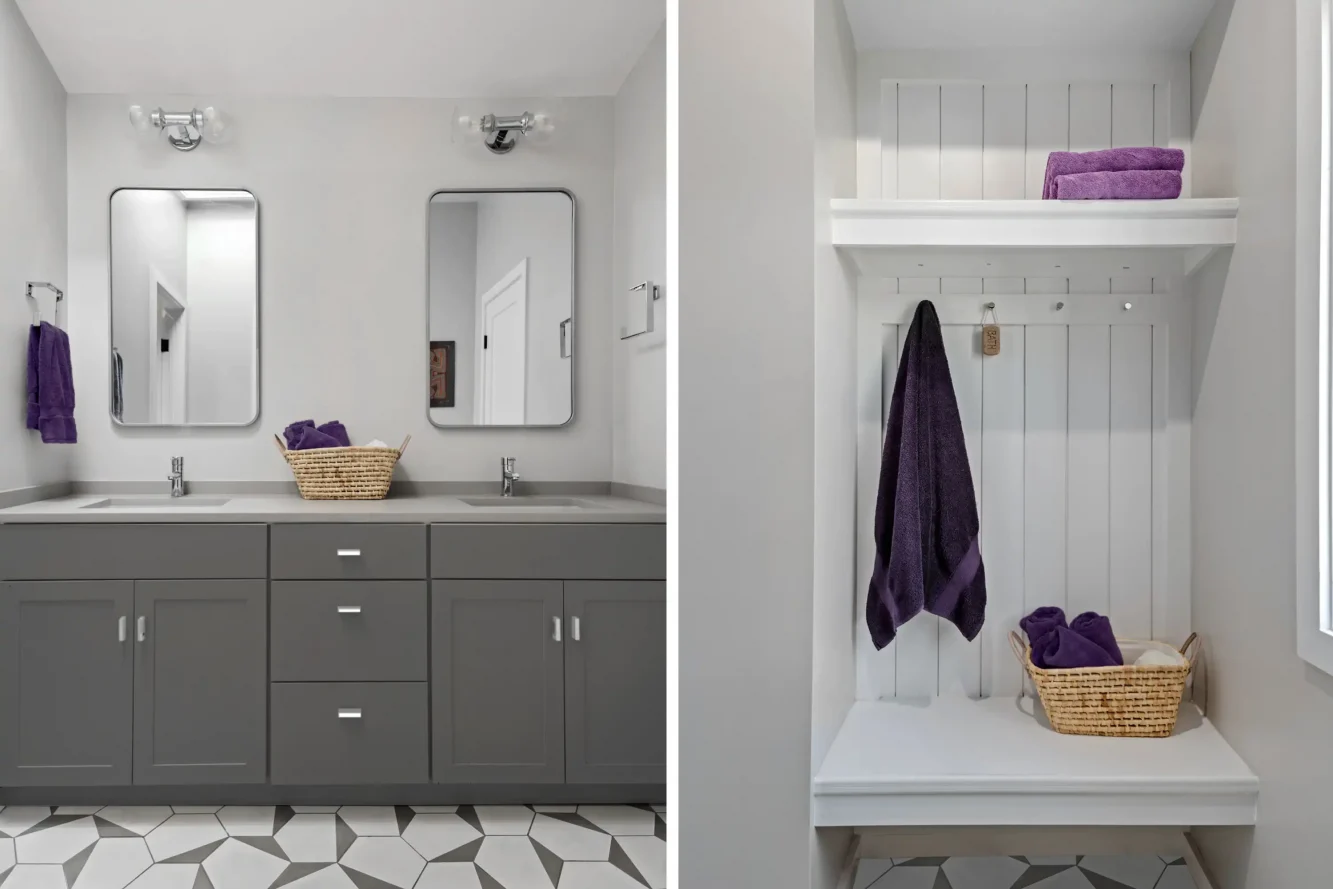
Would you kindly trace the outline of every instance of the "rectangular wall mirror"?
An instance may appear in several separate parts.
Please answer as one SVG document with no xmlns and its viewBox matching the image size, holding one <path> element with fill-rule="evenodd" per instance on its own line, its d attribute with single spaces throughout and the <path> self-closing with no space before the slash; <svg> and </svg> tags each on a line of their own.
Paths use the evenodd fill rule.
<svg viewBox="0 0 1333 889">
<path fill-rule="evenodd" d="M 240 190 L 121 188 L 110 198 L 111 412 L 116 422 L 129 426 L 245 426 L 256 421 L 259 413 L 258 284 L 258 204 L 252 193 Z"/>
<path fill-rule="evenodd" d="M 575 231 L 573 195 L 562 189 L 442 191 L 432 195 L 429 206 L 428 257 L 430 378 L 428 390 L 429 418 L 439 427 L 497 426 L 561 426 L 573 420 L 573 326 Z"/>
</svg>

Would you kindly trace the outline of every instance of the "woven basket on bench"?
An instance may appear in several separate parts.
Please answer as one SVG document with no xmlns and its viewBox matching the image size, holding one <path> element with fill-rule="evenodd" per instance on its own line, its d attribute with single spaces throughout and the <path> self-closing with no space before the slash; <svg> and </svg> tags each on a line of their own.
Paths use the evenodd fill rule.
<svg viewBox="0 0 1333 889">
<path fill-rule="evenodd" d="M 410 441 L 409 435 L 399 448 L 377 447 L 348 447 L 289 450 L 276 434 L 275 441 L 295 476 L 301 497 L 308 500 L 369 500 L 384 499 L 388 494 L 395 466 Z"/>
<path fill-rule="evenodd" d="M 1118 737 L 1169 737 L 1174 729 L 1187 679 L 1193 665 L 1189 651 L 1198 637 L 1193 633 L 1179 650 L 1185 659 L 1183 664 L 1059 669 L 1042 669 L 1032 663 L 1030 646 L 1011 630 L 1009 637 L 1011 647 L 1035 685 L 1050 723 L 1058 733 Z M 1147 644 L 1122 640 L 1122 647 Z"/>
</svg>

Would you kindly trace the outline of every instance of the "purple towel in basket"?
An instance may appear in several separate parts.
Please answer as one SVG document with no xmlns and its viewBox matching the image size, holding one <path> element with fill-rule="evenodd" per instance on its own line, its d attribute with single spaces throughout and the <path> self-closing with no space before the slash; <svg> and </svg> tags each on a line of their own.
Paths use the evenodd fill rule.
<svg viewBox="0 0 1333 889">
<path fill-rule="evenodd" d="M 1094 612 L 1086 612 L 1076 617 L 1069 625 L 1071 631 L 1098 645 L 1110 656 L 1113 663 L 1118 666 L 1124 663 L 1123 655 L 1114 636 L 1109 618 Z"/>
<path fill-rule="evenodd" d="M 1056 177 L 1053 197 L 1058 200 L 1171 200 L 1179 198 L 1182 190 L 1182 178 L 1179 172 L 1163 170 L 1135 170 L 1119 172 L 1097 172 L 1063 175 Z"/>
<path fill-rule="evenodd" d="M 1051 152 L 1048 158 L 1042 195 L 1043 199 L 1056 199 L 1055 186 L 1057 176 L 1097 172 L 1121 172 L 1133 170 L 1166 170 L 1180 172 L 1184 170 L 1184 152 L 1180 149 L 1150 147 L 1134 148 L 1128 147 L 1082 153 L 1062 151 Z"/>
</svg>

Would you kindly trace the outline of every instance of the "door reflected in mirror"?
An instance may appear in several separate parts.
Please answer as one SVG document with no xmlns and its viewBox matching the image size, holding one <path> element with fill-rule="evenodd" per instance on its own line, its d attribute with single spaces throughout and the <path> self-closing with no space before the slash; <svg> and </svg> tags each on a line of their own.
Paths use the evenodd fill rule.
<svg viewBox="0 0 1333 889">
<path fill-rule="evenodd" d="M 205 189 L 123 189 L 112 193 L 110 236 L 111 352 L 111 414 L 123 425 L 195 426 L 200 425 L 244 426 L 256 421 L 259 409 L 258 294 L 258 204 L 249 191 Z"/>
<path fill-rule="evenodd" d="M 562 189 L 524 191 L 443 191 L 432 195 L 429 207 L 429 418 L 436 426 L 560 426 L 572 421 L 574 199 Z"/>
</svg>

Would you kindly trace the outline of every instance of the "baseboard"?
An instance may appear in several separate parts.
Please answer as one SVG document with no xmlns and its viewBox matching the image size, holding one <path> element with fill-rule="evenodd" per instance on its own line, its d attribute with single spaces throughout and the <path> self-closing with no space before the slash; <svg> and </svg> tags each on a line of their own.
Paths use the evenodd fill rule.
<svg viewBox="0 0 1333 889">
<path fill-rule="evenodd" d="M 662 803 L 667 798 L 665 785 L 606 785 L 536 784 L 472 785 L 423 784 L 419 785 L 282 786 L 278 785 L 190 785 L 74 787 L 0 787 L 0 805 L 250 805 L 273 804 L 302 805 L 404 805 L 637 804 Z"/>
</svg>

